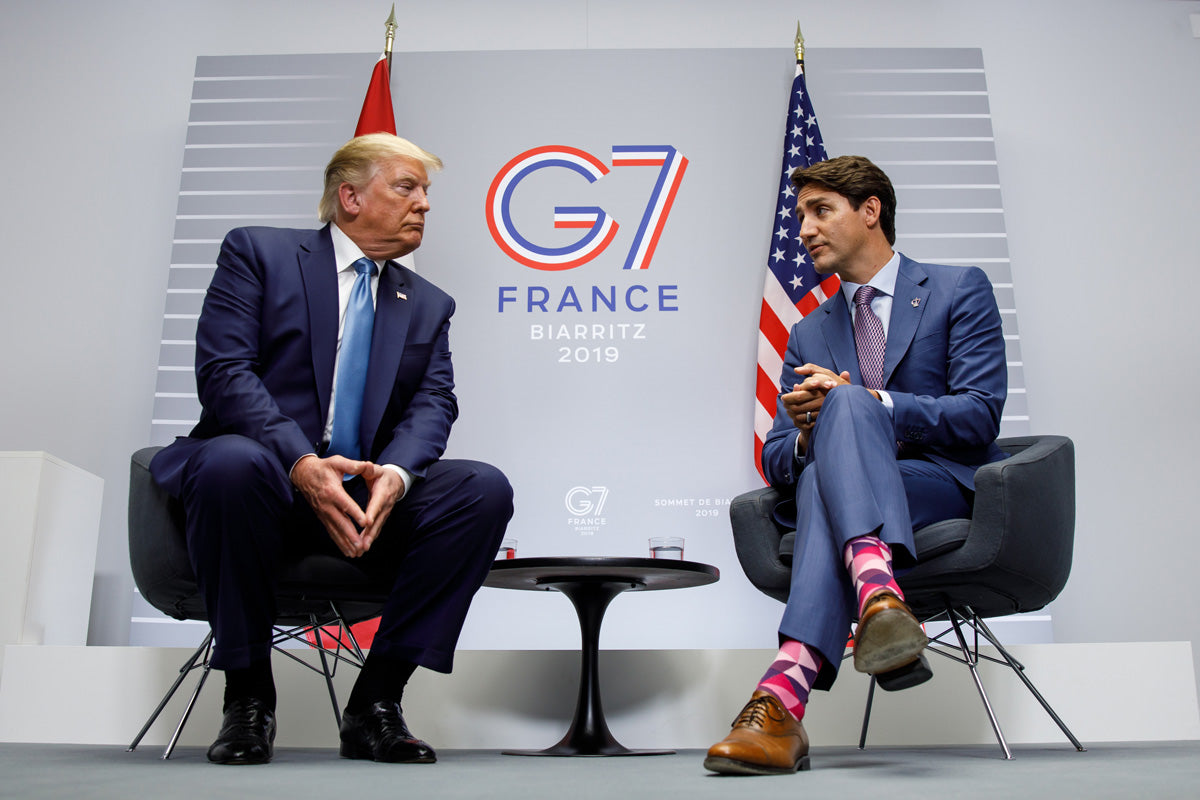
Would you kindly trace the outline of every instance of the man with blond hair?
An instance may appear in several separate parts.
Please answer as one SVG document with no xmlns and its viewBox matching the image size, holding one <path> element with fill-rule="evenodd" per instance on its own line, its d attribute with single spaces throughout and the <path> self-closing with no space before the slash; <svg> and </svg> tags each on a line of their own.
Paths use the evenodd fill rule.
<svg viewBox="0 0 1200 800">
<path fill-rule="evenodd" d="M 227 233 L 196 329 L 196 373 L 202 416 L 192 432 L 161 451 L 150 465 L 155 480 L 185 506 L 188 549 L 215 637 L 211 665 L 225 672 L 224 720 L 207 758 L 221 764 L 266 763 L 273 755 L 276 695 L 270 663 L 276 568 L 281 559 L 319 551 L 358 561 L 364 569 L 393 583 L 374 641 L 342 716 L 341 755 L 391 762 L 433 762 L 436 753 L 408 730 L 400 705 L 405 684 L 417 666 L 449 673 L 457 640 L 472 598 L 486 576 L 512 512 L 512 489 L 501 471 L 480 462 L 440 459 L 457 412 L 448 335 L 454 301 L 436 286 L 395 261 L 421 245 L 428 205 L 429 172 L 442 167 L 439 158 L 392 134 L 372 134 L 353 139 L 335 153 L 326 168 L 320 229 L 237 228 Z"/>
</svg>

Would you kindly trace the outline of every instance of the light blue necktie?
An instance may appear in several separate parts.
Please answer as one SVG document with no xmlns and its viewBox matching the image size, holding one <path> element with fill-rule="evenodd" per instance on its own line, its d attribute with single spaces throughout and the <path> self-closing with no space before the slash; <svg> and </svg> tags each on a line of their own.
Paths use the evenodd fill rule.
<svg viewBox="0 0 1200 800">
<path fill-rule="evenodd" d="M 353 263 L 358 276 L 352 288 L 346 313 L 338 356 L 336 383 L 336 403 L 328 452 L 356 460 L 360 459 L 361 453 L 359 432 L 372 337 L 374 314 L 370 282 L 377 268 L 373 261 L 364 257 Z"/>
</svg>

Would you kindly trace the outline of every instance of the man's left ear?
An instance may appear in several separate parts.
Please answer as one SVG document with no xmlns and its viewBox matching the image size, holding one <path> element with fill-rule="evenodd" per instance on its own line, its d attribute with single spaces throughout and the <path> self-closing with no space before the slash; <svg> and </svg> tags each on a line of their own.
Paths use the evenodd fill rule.
<svg viewBox="0 0 1200 800">
<path fill-rule="evenodd" d="M 345 182 L 340 185 L 338 191 L 338 199 L 343 211 L 347 214 L 353 216 L 358 214 L 362 210 L 357 191 L 352 184 Z"/>
<path fill-rule="evenodd" d="M 873 227 L 879 224 L 882 204 L 878 197 L 871 196 L 862 202 L 860 209 L 864 216 L 864 220 L 868 226 Z"/>
</svg>

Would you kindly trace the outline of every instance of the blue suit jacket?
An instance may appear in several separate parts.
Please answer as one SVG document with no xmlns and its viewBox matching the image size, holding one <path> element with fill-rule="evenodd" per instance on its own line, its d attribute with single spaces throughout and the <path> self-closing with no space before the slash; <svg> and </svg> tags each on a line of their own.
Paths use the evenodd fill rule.
<svg viewBox="0 0 1200 800">
<path fill-rule="evenodd" d="M 883 369 L 884 388 L 893 400 L 895 438 L 910 452 L 916 452 L 948 469 L 963 486 L 973 489 L 973 474 L 980 465 L 1004 458 L 995 444 L 1007 391 L 1007 363 L 1001 321 L 990 282 L 980 268 L 918 263 L 902 255 L 892 304 Z M 780 384 L 790 387 L 799 381 L 793 369 L 808 362 L 850 375 L 852 384 L 862 384 L 850 313 L 840 291 L 791 328 Z M 767 480 L 779 487 L 793 487 L 803 466 L 794 456 L 797 430 L 779 402 L 773 427 L 763 444 L 762 463 Z"/>
<path fill-rule="evenodd" d="M 300 456 L 320 448 L 332 392 L 338 321 L 338 285 L 330 227 L 317 230 L 242 228 L 231 230 L 222 244 L 214 276 L 205 298 L 196 333 L 197 388 L 203 412 L 190 436 L 179 438 L 156 457 L 150 466 L 157 482 L 173 494 L 179 494 L 180 471 L 198 441 L 224 434 L 240 434 L 260 442 L 275 455 L 286 473 Z M 442 455 L 457 411 L 447 331 L 455 302 L 444 292 L 406 268 L 389 261 L 380 276 L 360 436 L 364 459 L 400 466 L 419 478 Z"/>
</svg>

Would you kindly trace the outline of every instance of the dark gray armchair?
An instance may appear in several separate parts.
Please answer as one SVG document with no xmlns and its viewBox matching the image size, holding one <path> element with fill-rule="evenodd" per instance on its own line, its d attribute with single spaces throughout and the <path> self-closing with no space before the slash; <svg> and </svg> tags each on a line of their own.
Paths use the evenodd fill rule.
<svg viewBox="0 0 1200 800">
<path fill-rule="evenodd" d="M 999 440 L 998 444 L 1010 457 L 978 469 L 972 518 L 944 521 L 915 531 L 918 565 L 897 578 L 911 608 L 923 622 L 948 621 L 951 627 L 931 641 L 930 651 L 968 665 L 1005 758 L 1012 757 L 975 666 L 981 658 L 1010 666 L 1077 749 L 1084 749 L 1023 672 L 1025 668 L 1009 654 L 986 625 L 985 618 L 1038 610 L 1053 600 L 1064 587 L 1071 567 L 1075 514 L 1074 447 L 1070 439 L 1060 436 L 1032 436 Z M 739 495 L 731 504 L 730 515 L 738 559 L 751 583 L 770 596 L 785 602 L 789 592 L 794 533 L 778 527 L 771 513 L 782 497 L 770 487 Z M 876 682 L 872 677 L 859 746 L 864 747 Z M 981 653 L 978 645 L 981 636 L 1001 654 L 999 659 Z M 956 642 L 942 642 L 953 633 Z M 973 633 L 971 644 L 965 629 Z"/>
<path fill-rule="evenodd" d="M 275 651 L 324 676 L 336 719 L 340 726 L 340 710 L 332 680 L 339 662 L 361 667 L 364 657 L 349 625 L 378 616 L 391 586 L 376 582 L 349 561 L 325 555 L 311 555 L 282 565 L 276 603 L 279 613 L 272 638 Z M 208 620 L 187 553 L 182 505 L 159 488 L 149 473 L 149 462 L 161 447 L 147 447 L 132 454 L 128 518 L 130 561 L 135 582 L 142 597 L 162 613 L 180 620 Z M 169 758 L 209 673 L 212 636 L 211 630 L 196 650 L 183 664 L 175 681 L 127 750 L 134 750 L 188 675 L 195 669 L 201 674 L 162 757 Z M 319 660 L 315 664 L 297 654 L 306 651 L 284 648 L 290 643 L 322 645 L 312 648 Z"/>
</svg>

